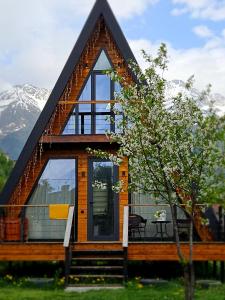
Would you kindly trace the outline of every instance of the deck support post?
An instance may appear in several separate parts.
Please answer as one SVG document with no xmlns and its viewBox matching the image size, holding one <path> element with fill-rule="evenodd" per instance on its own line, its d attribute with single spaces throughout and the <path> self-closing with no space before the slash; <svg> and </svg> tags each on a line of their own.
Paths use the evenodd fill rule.
<svg viewBox="0 0 225 300">
<path fill-rule="evenodd" d="M 208 261 L 205 261 L 204 264 L 204 272 L 206 276 L 206 278 L 207 278 L 209 274 L 208 275 L 209 271 L 209 265 Z"/>
<path fill-rule="evenodd" d="M 122 248 L 124 249 L 124 281 L 127 282 L 128 278 L 128 250 L 127 252 L 128 248 L 126 247 Z"/>
<path fill-rule="evenodd" d="M 214 274 L 212 274 L 215 279 L 217 276 L 217 261 L 213 261 L 213 266 L 212 273 Z"/>
<path fill-rule="evenodd" d="M 225 281 L 225 266 L 224 261 L 220 261 L 220 279 L 223 284 Z"/>
<path fill-rule="evenodd" d="M 70 271 L 70 247 L 66 247 L 68 248 L 65 248 L 65 286 L 69 285 L 68 284 L 69 275 Z"/>
</svg>

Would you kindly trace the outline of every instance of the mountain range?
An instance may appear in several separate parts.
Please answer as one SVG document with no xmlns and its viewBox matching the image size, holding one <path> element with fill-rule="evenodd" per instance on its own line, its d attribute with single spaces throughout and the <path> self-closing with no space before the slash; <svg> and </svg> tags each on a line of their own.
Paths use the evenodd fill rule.
<svg viewBox="0 0 225 300">
<path fill-rule="evenodd" d="M 16 85 L 11 89 L 0 93 L 0 149 L 4 151 L 10 157 L 15 160 L 19 155 L 35 123 L 49 96 L 49 92 L 47 89 L 39 88 L 29 84 L 25 84 L 23 85 Z"/>
<path fill-rule="evenodd" d="M 10 157 L 15 160 L 17 159 L 34 125 L 51 92 L 44 88 L 39 88 L 29 84 L 25 84 L 23 85 L 16 85 L 6 91 L 0 92 L 0 149 L 4 151 Z M 166 88 L 166 94 L 168 101 L 179 92 L 190 95 L 196 98 L 200 95 L 200 91 L 194 88 L 187 92 L 185 88 L 185 82 L 179 80 L 168 81 Z M 221 115 L 225 114 L 225 97 L 220 94 L 211 94 L 208 100 L 199 104 L 204 110 L 208 107 L 210 99 L 214 101 L 214 105 L 218 114 Z"/>
</svg>

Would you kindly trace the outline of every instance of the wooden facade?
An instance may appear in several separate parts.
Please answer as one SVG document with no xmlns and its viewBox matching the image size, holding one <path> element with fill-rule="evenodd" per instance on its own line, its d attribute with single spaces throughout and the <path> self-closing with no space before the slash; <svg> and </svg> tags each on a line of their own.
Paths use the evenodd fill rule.
<svg viewBox="0 0 225 300">
<path fill-rule="evenodd" d="M 54 159 L 76 159 L 76 184 L 75 223 L 76 238 L 72 247 L 77 250 L 122 250 L 123 226 L 123 214 L 124 208 L 129 202 L 129 195 L 126 190 L 120 193 L 118 199 L 117 217 L 114 221 L 118 226 L 118 236 L 113 240 L 92 241 L 88 236 L 88 227 L 90 215 L 89 201 L 90 195 L 89 185 L 90 179 L 89 161 L 93 158 L 87 151 L 87 147 L 102 149 L 112 152 L 116 149 L 117 145 L 111 144 L 109 138 L 104 134 L 82 134 L 64 135 L 63 131 L 75 107 L 80 104 L 95 105 L 107 102 L 111 105 L 114 100 L 92 99 L 79 102 L 79 97 L 102 50 L 106 52 L 113 67 L 124 79 L 125 83 L 135 82 L 135 78 L 128 67 L 128 59 L 135 59 L 106 1 L 97 0 L 95 5 L 77 42 L 55 86 L 45 107 L 20 156 L 0 198 L 2 206 L 7 205 L 16 206 L 15 210 L 6 209 L 4 213 L 10 212 L 10 217 L 18 218 L 22 212 L 23 205 L 29 205 L 30 199 L 49 160 Z M 37 241 L 27 240 L 4 243 L 4 238 L 1 238 L 0 249 L 0 260 L 64 260 L 65 255 L 62 242 L 50 241 Z M 177 260 L 176 247 L 174 242 L 140 242 L 129 242 L 128 253 L 128 260 Z M 208 241 L 204 243 L 194 243 L 194 260 L 225 260 L 225 243 L 209 243 L 212 239 L 209 231 L 201 227 L 197 221 L 197 229 L 199 236 Z M 123 180 L 125 187 L 128 182 L 128 160 L 126 158 L 118 169 L 118 178 Z M 182 247 L 186 256 L 188 253 L 188 245 L 183 242 Z"/>
<path fill-rule="evenodd" d="M 62 243 L 29 243 L 25 244 L 12 243 L 8 244 L 0 244 L 0 260 L 9 261 L 64 261 L 65 257 L 65 252 Z M 177 251 L 175 243 L 130 243 L 128 249 L 128 260 L 132 260 L 139 261 L 137 260 L 152 261 L 178 261 Z M 195 243 L 193 247 L 193 260 L 198 261 L 225 261 L 225 243 Z M 73 246 L 74 249 L 79 250 L 122 250 L 121 243 L 79 243 Z M 185 256 L 188 258 L 189 245 L 184 243 L 181 248 Z"/>
</svg>

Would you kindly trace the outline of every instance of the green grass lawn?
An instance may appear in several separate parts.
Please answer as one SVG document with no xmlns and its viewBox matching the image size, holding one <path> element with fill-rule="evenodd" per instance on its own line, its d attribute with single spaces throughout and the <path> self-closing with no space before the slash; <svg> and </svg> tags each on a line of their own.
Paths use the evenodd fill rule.
<svg viewBox="0 0 225 300">
<path fill-rule="evenodd" d="M 181 284 L 175 282 L 171 282 L 166 285 L 159 287 L 143 287 L 137 284 L 126 288 L 121 290 L 110 290 L 92 291 L 81 293 L 76 293 L 74 292 L 70 293 L 66 293 L 63 289 L 55 288 L 49 288 L 43 289 L 27 287 L 19 287 L 11 285 L 5 286 L 0 287 L 0 300 L 28 300 L 32 299 L 45 300 L 73 299 L 88 300 L 131 300 L 166 300 L 173 299 L 175 300 L 184 299 L 183 294 L 183 288 Z M 225 300 L 225 285 L 214 288 L 206 289 L 196 289 L 196 299 L 211 300 Z"/>
</svg>

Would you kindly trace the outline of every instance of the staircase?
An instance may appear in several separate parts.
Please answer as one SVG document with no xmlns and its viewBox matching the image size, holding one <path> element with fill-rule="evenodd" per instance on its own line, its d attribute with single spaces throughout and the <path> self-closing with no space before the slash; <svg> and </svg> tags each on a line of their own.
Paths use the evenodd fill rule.
<svg viewBox="0 0 225 300">
<path fill-rule="evenodd" d="M 122 283 L 126 278 L 127 274 L 126 267 L 126 253 L 122 250 L 72 250 L 71 255 L 70 265 L 68 271 L 68 277 L 67 284 L 71 286 L 72 285 L 78 285 L 83 283 L 88 284 L 102 285 L 107 283 L 114 284 Z"/>
</svg>

